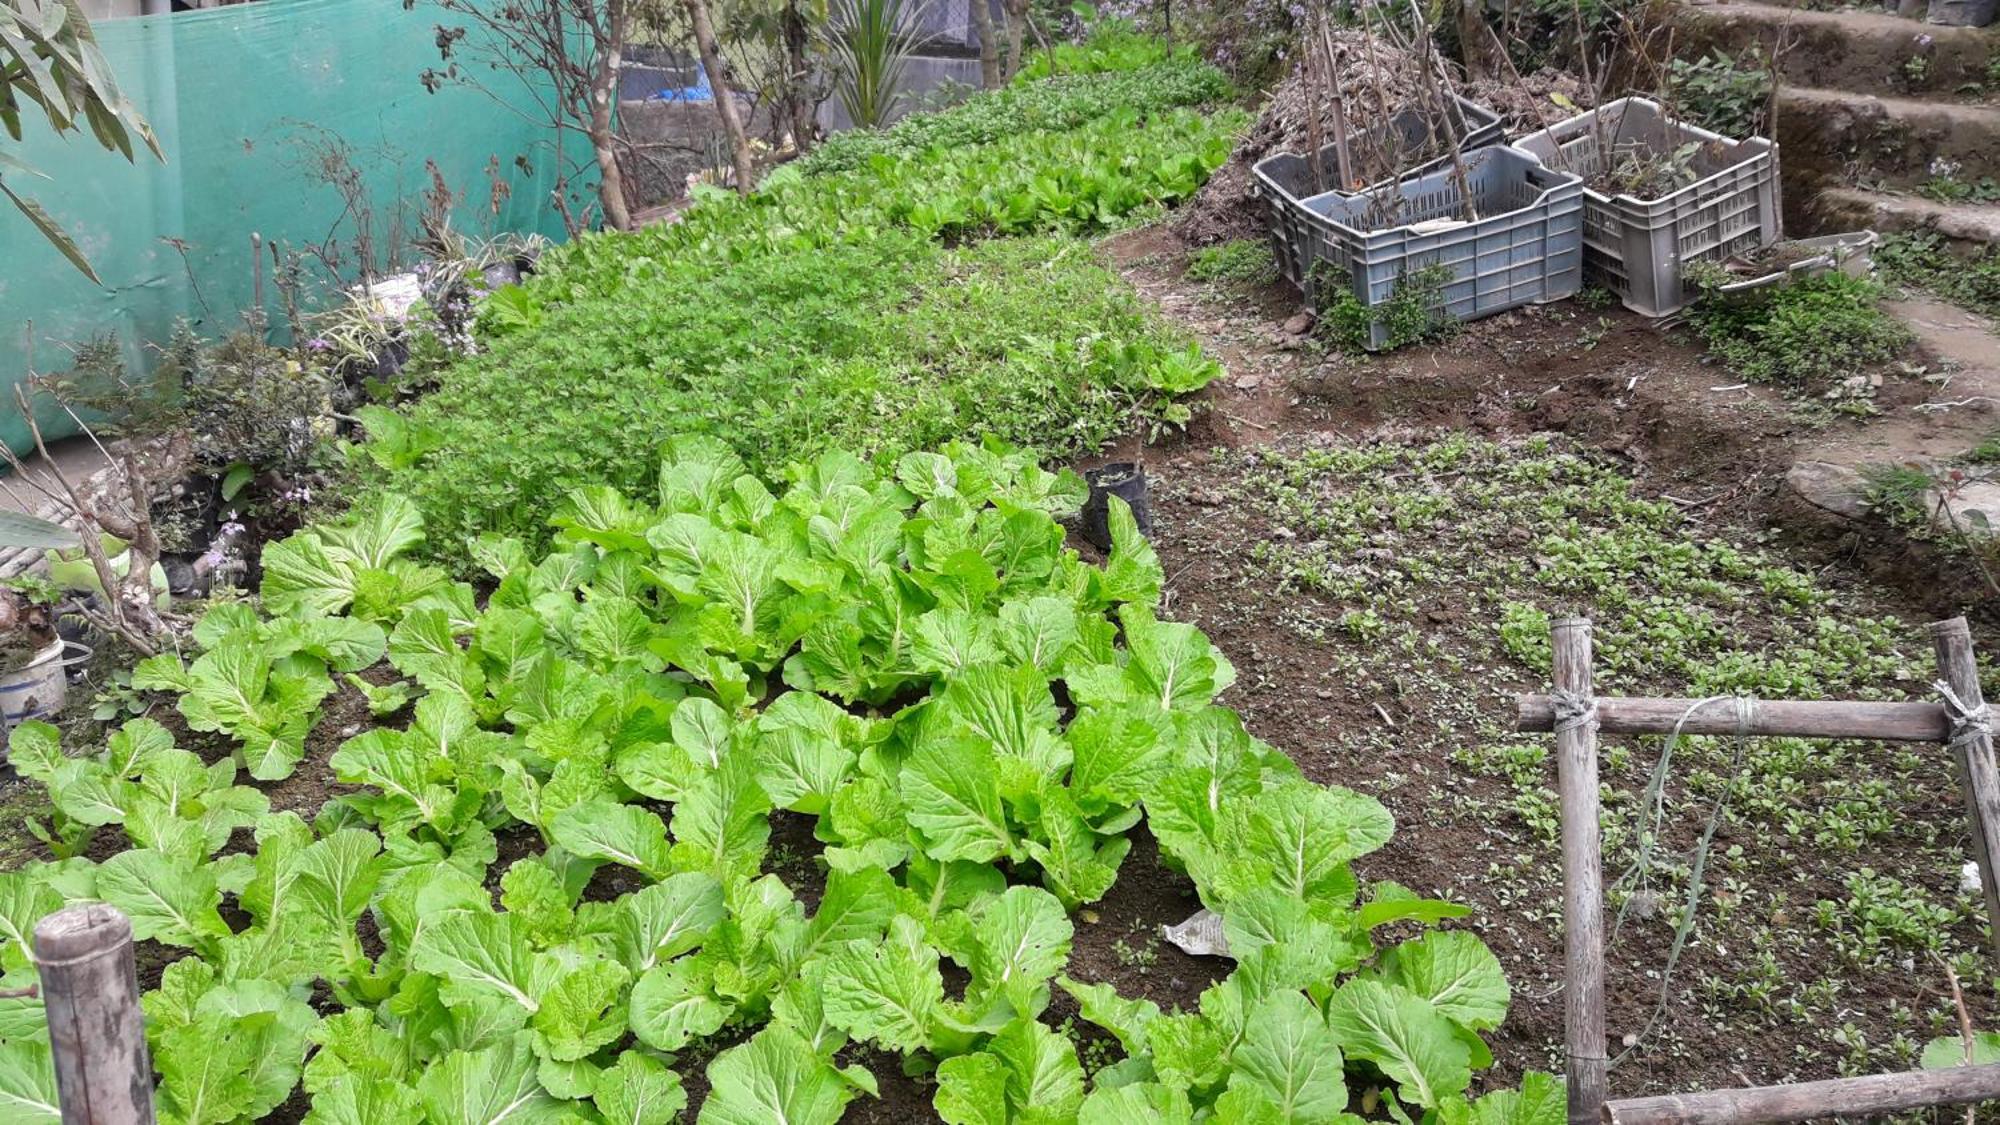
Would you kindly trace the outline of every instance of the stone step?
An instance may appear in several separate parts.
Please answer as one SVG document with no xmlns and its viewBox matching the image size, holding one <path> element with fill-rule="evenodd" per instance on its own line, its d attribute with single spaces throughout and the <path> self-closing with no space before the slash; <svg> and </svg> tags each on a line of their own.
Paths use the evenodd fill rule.
<svg viewBox="0 0 2000 1125">
<path fill-rule="evenodd" d="M 1684 5 L 1676 16 L 1682 36 L 1674 54 L 1687 59 L 1716 48 L 1734 57 L 1748 49 L 1768 50 L 1783 42 L 1779 65 L 1783 80 L 1802 86 L 1908 97 L 1960 98 L 2000 92 L 2000 76 L 1988 72 L 1996 52 L 2000 50 L 2000 30 L 1935 26 L 1877 10 L 1821 11 L 1759 3 L 1726 2 Z"/>
<path fill-rule="evenodd" d="M 1933 231 L 1958 250 L 1969 251 L 2000 243 L 2000 204 L 1942 203 L 1916 196 L 1836 186 L 1824 188 L 1811 197 L 1796 223 L 1788 211 L 1788 233 L 1825 232 L 1871 229 L 1884 233 L 1904 231 Z"/>
<path fill-rule="evenodd" d="M 1858 183 L 1899 188 L 1919 188 L 1943 172 L 1970 185 L 1986 175 L 2000 180 L 2000 106 L 1940 102 L 1895 95 L 1857 94 L 1835 89 L 1785 86 L 1779 91 L 1777 129 L 1788 183 Z"/>
</svg>

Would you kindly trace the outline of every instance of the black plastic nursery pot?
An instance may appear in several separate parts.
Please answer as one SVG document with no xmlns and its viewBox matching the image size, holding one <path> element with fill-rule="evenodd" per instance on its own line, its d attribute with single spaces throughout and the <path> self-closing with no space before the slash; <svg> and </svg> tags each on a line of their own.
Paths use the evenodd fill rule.
<svg viewBox="0 0 2000 1125">
<path fill-rule="evenodd" d="M 399 374 L 409 359 L 411 350 L 409 340 L 399 332 L 397 336 L 386 342 L 374 355 L 374 374 L 376 378 L 387 379 Z"/>
<path fill-rule="evenodd" d="M 1108 498 L 1115 495 L 1126 502 L 1142 535 L 1150 539 L 1153 529 L 1147 493 L 1148 484 L 1144 466 L 1130 462 L 1116 462 L 1083 471 L 1090 492 L 1081 512 L 1082 531 L 1086 540 L 1101 550 L 1108 551 L 1113 547 L 1108 521 Z"/>
</svg>

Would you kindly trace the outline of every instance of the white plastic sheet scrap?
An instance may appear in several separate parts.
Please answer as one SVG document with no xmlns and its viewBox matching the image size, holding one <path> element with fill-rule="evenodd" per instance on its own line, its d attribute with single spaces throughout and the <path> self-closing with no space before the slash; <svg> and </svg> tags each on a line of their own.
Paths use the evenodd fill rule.
<svg viewBox="0 0 2000 1125">
<path fill-rule="evenodd" d="M 1231 957 L 1221 915 L 1204 908 L 1177 925 L 1161 925 L 1162 935 L 1171 943 L 1189 955 Z"/>
</svg>

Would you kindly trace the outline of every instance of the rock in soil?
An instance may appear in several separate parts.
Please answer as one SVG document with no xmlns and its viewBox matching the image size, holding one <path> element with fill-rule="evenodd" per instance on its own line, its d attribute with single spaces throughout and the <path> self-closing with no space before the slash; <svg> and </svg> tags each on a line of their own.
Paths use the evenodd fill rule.
<svg viewBox="0 0 2000 1125">
<path fill-rule="evenodd" d="M 1866 513 L 1865 485 L 1859 472 L 1851 467 L 1820 461 L 1801 461 L 1792 466 L 1786 477 L 1786 486 L 1808 504 L 1848 519 L 1859 519 Z"/>
</svg>

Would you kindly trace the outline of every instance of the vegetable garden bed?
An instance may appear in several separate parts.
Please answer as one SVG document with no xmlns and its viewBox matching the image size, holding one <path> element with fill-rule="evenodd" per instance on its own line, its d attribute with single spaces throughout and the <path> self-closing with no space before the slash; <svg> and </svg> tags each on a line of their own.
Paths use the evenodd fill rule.
<svg viewBox="0 0 2000 1125">
<path fill-rule="evenodd" d="M 496 584 L 488 597 L 406 557 L 424 538 L 415 507 L 390 495 L 345 525 L 313 529 L 266 549 L 263 606 L 217 605 L 199 624 L 195 658 L 168 654 L 140 664 L 134 685 L 171 692 L 189 728 L 228 735 L 233 753 L 208 763 L 144 717 L 123 725 L 104 750 L 71 755 L 46 723 L 16 729 L 10 760 L 50 792 L 50 863 L 0 875 L 10 985 L 26 967 L 26 925 L 65 900 L 102 899 L 129 914 L 139 938 L 193 953 L 166 966 L 147 1002 L 163 1107 L 189 1123 L 265 1116 L 304 1084 L 316 1120 L 490 1121 L 506 1105 L 555 1121 L 583 1111 L 662 1121 L 685 1101 L 674 1059 L 713 1050 L 702 1122 L 835 1121 L 849 1102 L 878 1095 L 885 1061 L 931 1073 L 944 1118 L 1112 1122 L 1211 1105 L 1231 1120 L 1309 1104 L 1330 1113 L 1349 1100 L 1342 1053 L 1376 1097 L 1460 1108 L 1508 1000 L 1498 965 L 1471 934 L 1421 930 L 1461 909 L 1359 878 L 1349 865 L 1389 840 L 1393 822 L 1373 798 L 1312 783 L 1211 699 L 1235 680 L 1231 664 L 1192 627 L 1155 617 L 1164 571 L 1120 501 L 1109 512 L 1114 550 L 1100 569 L 1067 550 L 1054 516 L 1081 505 L 1081 482 L 994 447 L 906 455 L 885 475 L 842 453 L 795 466 L 774 495 L 719 443 L 681 439 L 660 466 L 657 504 L 601 486 L 577 490 L 555 516 L 556 545 L 538 561 L 519 540 L 487 537 L 473 555 Z M 1142 817 L 1167 862 L 1226 917 L 1237 968 L 1181 1013 L 1069 976 L 1077 913 L 1111 891 Z M 345 738 L 326 762 L 347 791 L 308 822 L 248 783 L 292 777 L 334 681 L 385 659 L 407 682 L 354 688 L 390 721 Z M 1041 1019 L 1058 987 L 1118 1045 L 1098 1044 L 1089 1099 L 1075 1042 Z M 796 888 L 774 871 L 802 869 L 771 846 L 776 809 L 810 818 L 819 860 Z M 8 1053 L 28 1075 L 47 1057 L 20 1002 L 5 1002 Z M 1487 1112 L 1549 1097 L 1550 1081 L 1532 1079 L 1525 1095 L 1489 1094 Z M 132 845 L 95 862 L 82 855 L 117 832 Z"/>
</svg>

